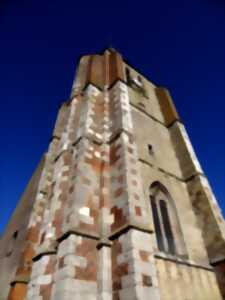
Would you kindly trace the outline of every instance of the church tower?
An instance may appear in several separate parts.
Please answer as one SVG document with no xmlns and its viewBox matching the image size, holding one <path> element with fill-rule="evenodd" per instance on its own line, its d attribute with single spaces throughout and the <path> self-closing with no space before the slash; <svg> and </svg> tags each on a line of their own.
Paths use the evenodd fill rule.
<svg viewBox="0 0 225 300">
<path fill-rule="evenodd" d="M 119 53 L 112 49 L 108 49 L 103 54 L 83 56 L 80 60 L 70 98 L 61 106 L 48 150 L 31 179 L 12 217 L 0 242 L 0 300 L 182 300 L 225 300 L 225 224 L 214 195 L 196 157 L 184 126 L 177 113 L 169 93 L 165 88 L 156 86 L 125 62 Z"/>
</svg>

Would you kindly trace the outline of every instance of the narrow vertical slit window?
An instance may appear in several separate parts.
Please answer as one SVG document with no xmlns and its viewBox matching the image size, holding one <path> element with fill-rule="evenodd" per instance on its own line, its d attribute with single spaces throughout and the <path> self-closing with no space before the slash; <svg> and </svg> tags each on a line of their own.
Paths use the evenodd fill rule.
<svg viewBox="0 0 225 300">
<path fill-rule="evenodd" d="M 130 70 L 127 68 L 126 69 L 126 79 L 128 84 L 130 84 L 131 80 Z"/>
<path fill-rule="evenodd" d="M 148 144 L 148 152 L 151 156 L 152 155 L 154 154 L 153 147 L 151 144 Z"/>
<path fill-rule="evenodd" d="M 18 235 L 18 231 L 15 231 L 13 235 L 13 238 L 16 239 L 17 239 Z"/>
</svg>

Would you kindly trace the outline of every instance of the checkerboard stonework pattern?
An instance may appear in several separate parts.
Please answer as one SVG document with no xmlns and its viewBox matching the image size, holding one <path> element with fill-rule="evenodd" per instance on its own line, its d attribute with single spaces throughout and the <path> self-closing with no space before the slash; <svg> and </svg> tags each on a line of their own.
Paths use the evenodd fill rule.
<svg viewBox="0 0 225 300">
<path fill-rule="evenodd" d="M 196 157 L 185 129 L 179 118 L 168 91 L 153 84 L 130 66 L 124 62 L 120 54 L 113 49 L 107 49 L 103 54 L 83 56 L 79 64 L 70 99 L 61 105 L 49 148 L 31 179 L 0 241 L 0 300 L 128 300 L 214 300 L 225 299 L 225 225 L 219 208 L 206 178 Z M 151 196 L 157 198 L 157 193 L 168 198 L 168 213 L 170 232 L 165 227 L 163 214 L 153 216 L 150 201 Z M 175 253 L 159 250 L 158 239 L 169 248 L 170 239 L 174 239 Z M 155 191 L 150 196 L 152 183 Z M 160 194 L 156 186 L 163 187 Z M 152 151 L 148 153 L 149 143 Z"/>
</svg>

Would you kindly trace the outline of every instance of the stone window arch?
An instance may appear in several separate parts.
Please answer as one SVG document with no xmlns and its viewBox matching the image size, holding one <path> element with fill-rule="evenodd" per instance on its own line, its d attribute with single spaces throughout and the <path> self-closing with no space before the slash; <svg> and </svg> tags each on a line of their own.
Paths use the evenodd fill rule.
<svg viewBox="0 0 225 300">
<path fill-rule="evenodd" d="M 174 201 L 165 186 L 158 181 L 156 181 L 151 184 L 150 189 L 150 199 L 154 224 L 158 250 L 167 253 L 171 255 L 175 255 L 187 258 L 187 253 L 183 235 L 180 224 L 179 216 L 178 216 L 176 207 Z"/>
</svg>

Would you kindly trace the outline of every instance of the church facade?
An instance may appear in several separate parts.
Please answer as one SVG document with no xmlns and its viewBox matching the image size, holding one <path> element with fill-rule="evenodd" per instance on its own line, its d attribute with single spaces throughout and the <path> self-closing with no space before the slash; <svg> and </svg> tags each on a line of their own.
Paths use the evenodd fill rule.
<svg viewBox="0 0 225 300">
<path fill-rule="evenodd" d="M 184 126 L 179 117 L 169 93 L 165 88 L 156 86 L 124 61 L 120 54 L 113 49 L 108 49 L 100 55 L 89 55 L 81 57 L 69 100 L 63 103 L 59 112 L 49 147 L 33 175 L 0 241 L 0 300 L 70 300 L 75 299 L 94 300 L 225 300 L 225 223 L 211 188 L 195 154 Z"/>
</svg>

